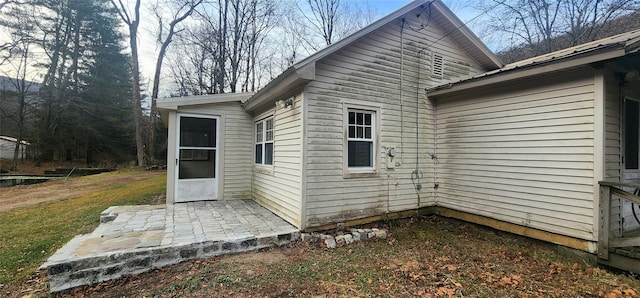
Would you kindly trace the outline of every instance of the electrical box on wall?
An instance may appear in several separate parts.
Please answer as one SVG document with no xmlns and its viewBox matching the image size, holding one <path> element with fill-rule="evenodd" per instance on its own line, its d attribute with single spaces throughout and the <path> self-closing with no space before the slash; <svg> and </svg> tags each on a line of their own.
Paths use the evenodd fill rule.
<svg viewBox="0 0 640 298">
<path fill-rule="evenodd" d="M 389 147 L 391 148 L 387 148 L 386 157 L 386 168 L 389 169 L 395 169 L 396 164 L 394 160 L 395 159 L 396 151 L 394 147 Z"/>
</svg>

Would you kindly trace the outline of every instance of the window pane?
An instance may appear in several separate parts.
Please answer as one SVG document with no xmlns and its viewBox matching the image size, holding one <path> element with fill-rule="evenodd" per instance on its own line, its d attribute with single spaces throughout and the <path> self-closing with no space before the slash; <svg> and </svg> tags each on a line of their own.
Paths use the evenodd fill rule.
<svg viewBox="0 0 640 298">
<path fill-rule="evenodd" d="M 266 143 L 265 146 L 265 160 L 264 164 L 267 165 L 272 165 L 273 163 L 273 143 Z"/>
<path fill-rule="evenodd" d="M 355 112 L 349 112 L 349 124 L 355 124 Z"/>
<path fill-rule="evenodd" d="M 356 132 L 355 134 L 356 129 L 355 126 L 349 126 L 349 130 L 348 135 L 349 138 L 355 138 L 356 136 Z"/>
<path fill-rule="evenodd" d="M 370 114 L 365 114 L 365 125 L 370 125 L 372 124 L 371 119 L 372 121 L 372 115 Z"/>
<path fill-rule="evenodd" d="M 367 139 L 371 139 L 372 138 L 371 133 L 372 132 L 371 127 L 365 127 L 365 136 L 363 136 Z"/>
<path fill-rule="evenodd" d="M 255 163 L 258 164 L 262 164 L 262 144 L 256 144 L 255 147 Z"/>
<path fill-rule="evenodd" d="M 373 146 L 372 142 L 360 141 L 348 141 L 348 167 L 372 167 L 372 154 Z"/>
<path fill-rule="evenodd" d="M 625 154 L 624 159 L 625 169 L 638 169 L 639 163 L 638 157 L 639 153 L 639 145 L 640 105 L 637 101 L 631 100 L 625 100 L 625 137 L 624 152 Z"/>
<path fill-rule="evenodd" d="M 363 138 L 363 127 L 357 127 L 357 138 Z"/>
<path fill-rule="evenodd" d="M 216 127 L 217 123 L 216 119 L 207 118 L 185 117 L 180 117 L 180 146 L 189 147 L 215 147 L 216 143 Z"/>
<path fill-rule="evenodd" d="M 357 114 L 356 120 L 356 124 L 361 125 L 362 125 L 364 121 L 363 120 L 363 115 L 364 117 L 363 113 L 357 113 L 356 116 Z"/>
<path fill-rule="evenodd" d="M 193 151 L 195 150 L 185 149 L 180 149 L 179 154 L 180 161 L 181 160 L 189 160 L 193 159 Z"/>
<path fill-rule="evenodd" d="M 258 122 L 256 125 L 256 142 L 262 142 L 263 140 L 263 122 Z"/>
<path fill-rule="evenodd" d="M 272 131 L 268 131 L 266 132 L 265 141 L 273 141 L 273 131 L 271 130 Z"/>
<path fill-rule="evenodd" d="M 266 122 L 266 130 L 268 131 L 273 129 L 273 119 L 268 119 L 264 122 Z"/>
<path fill-rule="evenodd" d="M 198 150 L 181 150 L 180 154 L 181 158 L 179 164 L 179 179 L 186 179 L 209 178 L 215 178 L 215 158 L 216 150 Z M 182 156 L 186 156 L 187 154 L 193 158 L 186 159 L 182 159 Z M 189 152 L 189 154 L 182 152 Z"/>
</svg>

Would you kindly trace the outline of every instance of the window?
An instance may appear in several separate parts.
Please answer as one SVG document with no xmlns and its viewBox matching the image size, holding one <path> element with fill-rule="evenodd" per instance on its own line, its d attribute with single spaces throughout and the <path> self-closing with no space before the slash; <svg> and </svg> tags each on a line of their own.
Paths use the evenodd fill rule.
<svg viewBox="0 0 640 298">
<path fill-rule="evenodd" d="M 255 163 L 263 165 L 273 165 L 273 139 L 274 135 L 273 128 L 273 117 L 270 117 L 256 122 L 255 129 L 256 133 L 255 144 Z"/>
<path fill-rule="evenodd" d="M 368 170 L 374 170 L 374 161 L 375 151 L 374 147 L 375 135 L 375 112 L 371 111 L 355 109 L 348 109 L 348 120 L 347 124 L 348 128 L 348 135 L 347 139 L 348 145 L 347 151 L 348 167 L 351 170 L 355 169 Z"/>
</svg>

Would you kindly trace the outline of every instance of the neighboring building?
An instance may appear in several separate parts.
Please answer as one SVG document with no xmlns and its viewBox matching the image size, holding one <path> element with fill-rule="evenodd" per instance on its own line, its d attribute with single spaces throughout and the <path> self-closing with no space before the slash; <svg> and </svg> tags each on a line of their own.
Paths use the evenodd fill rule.
<svg viewBox="0 0 640 298">
<path fill-rule="evenodd" d="M 474 222 L 595 253 L 599 234 L 599 180 L 628 181 L 640 178 L 640 87 L 638 82 L 640 30 L 504 66 L 440 1 L 419 0 L 411 3 L 367 27 L 290 67 L 256 94 L 230 94 L 168 99 L 157 103 L 169 128 L 167 203 L 196 200 L 251 198 L 301 229 L 321 228 L 339 222 L 363 222 L 410 210 L 424 210 Z M 620 235 L 638 227 L 628 221 L 622 227 L 622 218 L 629 215 L 621 204 L 610 222 Z"/>
<path fill-rule="evenodd" d="M 16 138 L 5 136 L 0 136 L 0 159 L 13 159 L 14 157 L 15 147 L 17 142 Z M 29 146 L 29 143 L 23 140 L 24 141 L 20 141 L 19 150 L 19 158 L 24 160 L 27 156 L 27 146 Z"/>
</svg>

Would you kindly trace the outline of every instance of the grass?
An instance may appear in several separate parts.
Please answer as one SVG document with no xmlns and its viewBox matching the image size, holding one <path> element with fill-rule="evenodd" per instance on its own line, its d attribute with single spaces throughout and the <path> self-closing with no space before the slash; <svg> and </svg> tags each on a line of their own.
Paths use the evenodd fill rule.
<svg viewBox="0 0 640 298">
<path fill-rule="evenodd" d="M 111 205 L 125 205 L 148 204 L 165 192 L 166 177 L 162 175 L 137 181 L 131 180 L 119 186 L 105 185 L 98 190 L 76 196 L 72 196 L 59 200 L 16 209 L 0 213 L 0 269 L 0 284 L 18 283 L 25 280 L 53 253 L 76 235 L 92 231 L 99 223 L 99 214 Z M 108 175 L 122 175 L 123 177 L 135 175 L 135 171 L 115 172 L 78 178 L 90 181 L 98 181 Z"/>
</svg>

